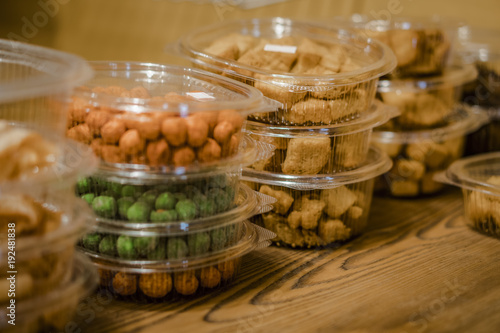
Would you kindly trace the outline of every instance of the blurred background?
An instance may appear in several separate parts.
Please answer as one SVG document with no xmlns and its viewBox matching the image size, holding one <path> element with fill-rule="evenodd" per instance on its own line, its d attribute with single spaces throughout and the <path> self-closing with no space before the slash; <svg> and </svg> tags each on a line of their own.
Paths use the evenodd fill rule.
<svg viewBox="0 0 500 333">
<path fill-rule="evenodd" d="M 477 0 L 473 1 L 457 0 L 262 0 L 216 0 L 211 1 L 150 0 L 2 0 L 0 6 L 0 38 L 9 38 L 46 46 L 77 54 L 89 60 L 129 60 L 151 62 L 164 62 L 184 64 L 181 60 L 165 54 L 164 47 L 192 29 L 224 20 L 257 17 L 281 16 L 294 18 L 328 22 L 333 16 L 348 16 L 354 13 L 362 13 L 370 17 L 384 19 L 387 15 L 406 16 L 444 15 L 442 16 L 460 18 L 475 27 L 500 30 L 500 0 Z"/>
</svg>

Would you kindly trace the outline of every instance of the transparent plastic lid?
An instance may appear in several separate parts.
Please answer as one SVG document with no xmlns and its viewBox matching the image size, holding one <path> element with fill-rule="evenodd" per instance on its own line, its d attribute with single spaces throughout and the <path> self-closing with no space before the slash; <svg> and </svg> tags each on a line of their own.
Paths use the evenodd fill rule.
<svg viewBox="0 0 500 333">
<path fill-rule="evenodd" d="M 263 97 L 260 91 L 252 87 L 230 79 L 197 69 L 177 66 L 135 62 L 101 62 L 90 62 L 95 72 L 95 77 L 83 86 L 76 89 L 74 95 L 88 101 L 93 105 L 132 112 L 138 114 L 153 111 L 178 112 L 183 116 L 195 112 L 225 110 L 232 109 L 244 115 L 255 112 L 274 111 L 281 104 Z M 138 86 L 145 88 L 151 96 L 163 96 L 168 93 L 173 93 L 185 97 L 180 101 L 172 100 L 168 101 L 151 98 L 138 98 L 115 96 L 100 92 L 91 91 L 94 87 L 116 86 L 131 89 Z"/>
<path fill-rule="evenodd" d="M 482 192 L 490 195 L 499 196 L 500 198 L 500 185 L 489 182 L 487 180 L 495 176 L 500 178 L 500 152 L 493 152 L 479 155 L 458 160 L 451 164 L 446 171 L 436 175 L 434 180 L 469 190 Z"/>
<path fill-rule="evenodd" d="M 238 243 L 222 251 L 195 256 L 188 259 L 160 260 L 132 260 L 104 257 L 98 254 L 89 253 L 84 250 L 78 249 L 89 256 L 93 262 L 99 269 L 116 270 L 121 272 L 136 273 L 178 272 L 188 270 L 194 270 L 239 258 L 252 251 L 270 245 L 269 240 L 275 237 L 273 233 L 265 229 L 258 227 L 246 220 L 243 225 L 243 230 L 241 238 Z"/>
<path fill-rule="evenodd" d="M 34 45 L 13 41 L 0 39 L 0 103 L 4 103 L 8 102 L 64 92 L 70 92 L 73 87 L 81 84 L 92 77 L 93 72 L 90 66 L 80 57 L 62 52 Z"/>
<path fill-rule="evenodd" d="M 404 92 L 424 92 L 430 90 L 442 89 L 448 87 L 457 87 L 474 80 L 477 76 L 477 71 L 473 65 L 460 65 L 456 64 L 445 69 L 444 73 L 441 75 L 425 77 L 401 79 L 379 80 L 377 90 L 382 93 L 391 92 L 397 92 L 400 90 Z"/>
<path fill-rule="evenodd" d="M 0 157 L 2 161 L 0 169 L 0 193 L 12 189 L 18 190 L 47 187 L 54 188 L 67 188 L 71 186 L 80 178 L 91 174 L 98 167 L 98 159 L 93 153 L 91 148 L 52 132 L 38 128 L 34 125 L 22 123 L 0 121 Z M 21 170 L 21 165 L 25 171 L 16 175 L 16 171 Z M 17 177 L 8 177 L 9 174 Z"/>
<path fill-rule="evenodd" d="M 359 35 L 349 30 L 330 28 L 311 22 L 299 21 L 286 18 L 276 17 L 272 18 L 253 19 L 229 21 L 216 24 L 193 31 L 181 39 L 176 47 L 176 52 L 198 65 L 216 69 L 223 69 L 237 77 L 247 77 L 252 80 L 260 74 L 277 80 L 270 83 L 292 91 L 318 91 L 329 85 L 344 86 L 372 80 L 388 73 L 394 69 L 396 65 L 395 57 L 390 48 L 379 42 Z M 360 64 L 360 68 L 347 72 L 331 74 L 293 74 L 288 72 L 272 71 L 254 66 L 248 66 L 236 61 L 206 53 L 204 49 L 219 38 L 234 33 L 238 33 L 245 36 L 252 36 L 258 40 L 273 39 L 287 37 L 296 38 L 296 42 L 286 46 L 291 50 L 297 47 L 298 39 L 307 38 L 331 45 L 342 45 L 350 56 Z"/>
<path fill-rule="evenodd" d="M 198 232 L 222 227 L 226 225 L 238 223 L 254 215 L 264 213 L 272 209 L 272 205 L 277 199 L 254 191 L 244 184 L 240 184 L 235 208 L 220 214 L 194 220 L 167 222 L 139 223 L 101 218 L 97 218 L 98 223 L 94 228 L 93 232 L 99 232 L 139 237 L 146 236 L 166 236 L 185 235 Z"/>
<path fill-rule="evenodd" d="M 372 179 L 388 171 L 392 166 L 392 160 L 383 152 L 377 148 L 371 147 L 365 162 L 363 165 L 353 170 L 327 175 L 308 175 L 304 176 L 298 175 L 291 175 L 261 171 L 245 168 L 243 172 L 242 180 L 263 184 L 287 187 L 293 189 L 302 190 L 328 189 L 360 182 Z"/>
<path fill-rule="evenodd" d="M 356 119 L 345 122 L 335 124 L 319 126 L 289 126 L 271 125 L 253 121 L 248 121 L 244 131 L 251 134 L 255 134 L 264 136 L 288 138 L 294 138 L 316 136 L 319 134 L 330 136 L 339 136 L 351 134 L 372 129 L 385 123 L 390 119 L 398 116 L 400 112 L 397 107 L 391 106 L 375 101 L 369 109 Z"/>
<path fill-rule="evenodd" d="M 471 107 L 460 104 L 455 107 L 455 109 L 447 118 L 448 125 L 434 129 L 427 130 L 395 132 L 389 131 L 374 131 L 372 134 L 372 140 L 377 142 L 386 143 L 394 143 L 405 144 L 431 140 L 440 142 L 466 135 L 473 132 L 489 121 L 488 114 L 479 108 Z"/>
</svg>

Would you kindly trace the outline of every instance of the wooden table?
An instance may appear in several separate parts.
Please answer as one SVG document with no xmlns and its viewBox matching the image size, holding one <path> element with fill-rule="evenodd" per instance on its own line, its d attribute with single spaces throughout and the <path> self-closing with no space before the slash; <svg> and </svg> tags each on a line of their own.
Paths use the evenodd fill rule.
<svg viewBox="0 0 500 333">
<path fill-rule="evenodd" d="M 137 304 L 115 301 L 106 301 L 104 306 L 96 306 L 96 317 L 77 315 L 77 325 L 84 332 L 346 332 L 354 333 L 375 332 L 500 332 L 500 240 L 484 236 L 471 230 L 464 225 L 461 193 L 450 189 L 438 197 L 409 200 L 397 200 L 389 198 L 374 198 L 369 229 L 361 236 L 346 245 L 336 249 L 302 251 L 273 247 L 260 250 L 247 256 L 237 281 L 232 287 L 198 299 L 167 304 Z"/>
</svg>

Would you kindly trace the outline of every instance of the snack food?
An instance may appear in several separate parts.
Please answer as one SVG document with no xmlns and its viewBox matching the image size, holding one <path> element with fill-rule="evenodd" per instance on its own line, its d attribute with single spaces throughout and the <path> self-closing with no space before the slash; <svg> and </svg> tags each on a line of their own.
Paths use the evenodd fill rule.
<svg viewBox="0 0 500 333">
<path fill-rule="evenodd" d="M 88 253 L 98 254 L 103 258 L 120 258 L 126 260 L 179 260 L 221 251 L 235 244 L 240 240 L 243 230 L 241 222 L 254 214 L 269 210 L 269 205 L 276 201 L 272 198 L 264 196 L 251 190 L 246 186 L 241 187 L 232 205 L 233 209 L 222 212 L 212 211 L 212 215 L 201 217 L 194 215 L 184 216 L 182 209 L 161 209 L 157 211 L 151 211 L 145 200 L 129 204 L 129 212 L 135 209 L 133 205 L 146 205 L 152 219 L 151 223 L 146 219 L 116 221 L 108 218 L 98 218 L 98 222 L 91 233 L 87 234 L 79 241 L 79 246 Z M 156 203 L 173 206 L 177 196 L 186 196 L 182 193 L 176 193 L 164 198 L 160 196 L 156 199 Z M 189 199 L 180 199 L 177 204 L 192 206 L 185 209 L 196 211 L 198 205 L 189 203 Z M 139 215 L 142 213 L 133 213 Z"/>
<path fill-rule="evenodd" d="M 257 162 L 250 166 L 254 170 L 274 172 L 295 175 L 332 174 L 355 168 L 363 163 L 368 153 L 372 129 L 383 124 L 398 114 L 394 107 L 387 107 L 377 102 L 360 118 L 344 123 L 326 126 L 299 127 L 274 126 L 251 121 L 247 122 L 245 130 L 254 139 L 258 142 L 264 142 L 274 146 L 274 154 L 268 158 Z"/>
<path fill-rule="evenodd" d="M 394 16 L 387 20 L 374 20 L 369 17 L 358 14 L 354 14 L 348 19 L 340 17 L 334 19 L 334 26 L 348 26 L 364 36 L 376 39 L 391 47 L 396 57 L 398 65 L 393 75 L 409 77 L 414 76 L 440 75 L 448 64 L 460 28 L 465 25 L 461 21 L 437 17 L 427 18 L 414 18 Z"/>
<path fill-rule="evenodd" d="M 23 122 L 49 129 L 60 135 L 64 134 L 68 104 L 67 100 L 73 88 L 91 78 L 92 70 L 84 60 L 79 57 L 62 52 L 25 43 L 8 40 L 0 40 L 0 95 L 0 119 L 19 122 Z"/>
<path fill-rule="evenodd" d="M 391 161 L 385 154 L 375 149 L 371 149 L 364 164 L 356 169 L 329 176 L 289 176 L 282 174 L 262 172 L 246 168 L 243 173 L 243 178 L 252 188 L 277 199 L 272 211 L 252 218 L 251 221 L 276 233 L 277 237 L 273 240 L 276 244 L 298 248 L 308 248 L 329 245 L 346 241 L 363 232 L 366 226 L 372 197 L 374 178 L 390 169 Z"/>
<path fill-rule="evenodd" d="M 285 125 L 308 126 L 337 123 L 355 119 L 369 107 L 373 101 L 375 86 L 379 77 L 391 71 L 395 66 L 395 57 L 385 45 L 343 30 L 327 28 L 310 23 L 280 18 L 268 18 L 226 22 L 195 31 L 181 39 L 178 46 L 179 53 L 190 60 L 196 66 L 235 79 L 253 86 L 258 89 L 267 97 L 281 102 L 284 106 L 275 113 L 256 113 L 249 116 L 250 119 L 276 125 Z"/>
<path fill-rule="evenodd" d="M 88 202 L 98 217 L 131 222 L 168 222 L 190 220 L 207 217 L 224 212 L 234 207 L 238 188 L 239 174 L 238 170 L 233 169 L 223 174 L 214 174 L 203 177 L 194 177 L 184 180 L 174 178 L 154 181 L 150 179 L 144 179 L 144 185 L 135 185 L 139 179 L 134 179 L 130 181 L 126 178 L 115 177 L 115 181 L 104 176 L 96 176 L 79 180 L 77 184 L 77 195 Z"/>
<path fill-rule="evenodd" d="M 151 169 L 171 170 L 217 164 L 220 161 L 232 158 L 240 151 L 241 131 L 245 117 L 249 113 L 264 109 L 268 111 L 273 107 L 263 104 L 261 93 L 254 89 L 198 70 L 172 66 L 134 63 L 111 63 L 97 62 L 92 64 L 97 73 L 96 78 L 75 91 L 69 113 L 67 136 L 90 146 L 101 159 L 109 164 L 136 164 L 143 165 Z M 147 73 L 153 73 L 151 78 L 146 78 Z"/>
<path fill-rule="evenodd" d="M 22 192 L 2 194 L 0 208 L 0 228 L 2 236 L 0 240 L 1 247 L 0 252 L 4 259 L 0 262 L 0 289 L 4 291 L 0 297 L 0 303 L 8 302 L 9 271 L 17 271 L 16 280 L 16 300 L 22 300 L 49 292 L 61 284 L 67 281 L 71 276 L 74 245 L 79 237 L 87 230 L 90 213 L 89 209 L 80 201 L 64 193 L 54 194 L 48 193 L 44 190 L 31 189 L 30 195 Z M 15 233 L 15 249 L 7 245 L 13 240 L 7 236 Z M 15 261 L 11 259 L 15 252 Z"/>
<path fill-rule="evenodd" d="M 98 277 L 89 260 L 82 255 L 76 255 L 71 260 L 72 262 L 69 269 L 69 279 L 61 282 L 57 289 L 52 290 L 50 293 L 34 297 L 19 301 L 16 298 L 15 326 L 7 322 L 9 311 L 6 303 L 1 302 L 0 316 L 3 318 L 0 321 L 0 331 L 8 333 L 13 333 L 17 332 L 30 333 L 56 331 L 63 331 L 68 327 L 67 324 L 71 322 L 77 311 L 79 303 L 94 290 L 97 285 Z"/>
<path fill-rule="evenodd" d="M 413 130 L 433 128 L 445 125 L 449 121 L 449 117 L 453 112 L 454 105 L 459 101 L 464 84 L 471 81 L 476 77 L 477 73 L 472 65 L 456 65 L 446 69 L 442 75 L 424 78 L 393 79 L 389 80 L 380 80 L 378 84 L 377 97 L 385 103 L 399 108 L 401 112 L 400 116 L 387 123 L 383 128 L 389 130 Z"/>
<path fill-rule="evenodd" d="M 258 247 L 267 246 L 260 239 L 255 227 L 247 221 L 241 224 L 241 232 L 237 240 L 233 245 L 215 253 L 192 253 L 188 256 L 154 260 L 137 260 L 133 261 L 108 257 L 83 251 L 90 256 L 98 270 L 100 277 L 100 288 L 112 292 L 117 298 L 135 301 L 146 301 L 151 302 L 168 301 L 180 297 L 199 295 L 228 286 L 236 277 L 241 264 L 241 257 Z"/>
<path fill-rule="evenodd" d="M 460 187 L 464 196 L 464 206 L 466 221 L 467 224 L 474 229 L 491 236 L 500 238 L 500 154 L 497 152 L 489 153 L 461 159 L 455 162 L 444 172 L 436 175 L 435 180 L 444 183 Z"/>
<path fill-rule="evenodd" d="M 483 113 L 464 106 L 457 106 L 453 112 L 453 122 L 445 126 L 430 130 L 400 132 L 382 131 L 375 131 L 372 135 L 372 144 L 387 152 L 394 161 L 393 168 L 379 179 L 377 189 L 387 191 L 392 195 L 398 197 L 413 197 L 423 194 L 434 194 L 443 188 L 442 184 L 433 180 L 434 174 L 444 170 L 454 161 L 460 158 L 463 153 L 465 135 L 477 129 L 487 121 L 487 116 Z"/>
<path fill-rule="evenodd" d="M 80 144 L 67 139 L 60 135 L 51 131 L 43 130 L 33 125 L 22 123 L 0 121 L 0 158 L 2 162 L 0 166 L 0 193 L 7 193 L 11 190 L 15 191 L 20 189 L 43 188 L 54 190 L 64 188 L 68 189 L 79 177 L 92 173 L 98 162 L 91 150 Z"/>
</svg>

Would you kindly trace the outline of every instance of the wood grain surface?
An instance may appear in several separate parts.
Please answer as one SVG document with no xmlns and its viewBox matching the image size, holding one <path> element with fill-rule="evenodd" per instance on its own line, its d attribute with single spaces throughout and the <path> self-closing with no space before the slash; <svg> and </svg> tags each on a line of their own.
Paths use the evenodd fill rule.
<svg viewBox="0 0 500 333">
<path fill-rule="evenodd" d="M 238 280 L 229 288 L 196 299 L 166 304 L 142 304 L 114 301 L 101 307 L 94 318 L 76 321 L 83 332 L 333 332 L 363 333 L 368 332 L 500 332 L 500 240 L 476 233 L 464 225 L 461 195 L 459 191 L 449 190 L 439 196 L 414 200 L 399 200 L 388 198 L 374 198 L 369 228 L 366 233 L 342 247 L 308 251 L 271 247 L 252 253 L 245 258 Z"/>
</svg>

